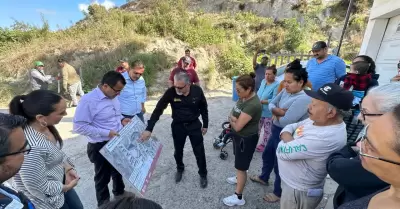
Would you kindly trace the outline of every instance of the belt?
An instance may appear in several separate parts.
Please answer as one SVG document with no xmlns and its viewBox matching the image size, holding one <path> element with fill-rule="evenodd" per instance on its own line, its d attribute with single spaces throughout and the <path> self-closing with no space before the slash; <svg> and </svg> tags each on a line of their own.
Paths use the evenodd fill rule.
<svg viewBox="0 0 400 209">
<path fill-rule="evenodd" d="M 172 123 L 174 124 L 178 124 L 189 125 L 195 122 L 199 121 L 199 119 L 194 119 L 196 120 L 188 121 L 179 121 L 173 120 Z"/>
</svg>

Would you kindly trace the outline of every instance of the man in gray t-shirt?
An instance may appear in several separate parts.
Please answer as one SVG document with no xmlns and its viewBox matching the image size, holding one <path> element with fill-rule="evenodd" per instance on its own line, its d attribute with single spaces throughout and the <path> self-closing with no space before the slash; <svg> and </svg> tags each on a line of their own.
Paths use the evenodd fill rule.
<svg viewBox="0 0 400 209">
<path fill-rule="evenodd" d="M 265 78 L 265 72 L 267 67 L 268 61 L 268 57 L 265 53 L 265 50 L 257 50 L 253 58 L 253 68 L 256 75 L 255 81 L 256 87 L 256 91 L 254 92 L 257 92 L 263 79 Z M 262 57 L 261 63 L 257 63 L 257 59 L 260 53 L 264 53 L 264 55 Z"/>
</svg>

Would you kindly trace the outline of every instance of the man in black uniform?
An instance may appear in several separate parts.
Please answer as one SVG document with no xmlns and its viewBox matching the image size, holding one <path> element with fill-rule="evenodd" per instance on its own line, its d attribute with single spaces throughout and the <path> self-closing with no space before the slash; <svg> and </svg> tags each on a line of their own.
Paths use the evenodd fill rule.
<svg viewBox="0 0 400 209">
<path fill-rule="evenodd" d="M 158 121 L 164 110 L 171 103 L 172 115 L 173 121 L 171 125 L 175 151 L 174 155 L 177 166 L 177 172 L 175 177 L 176 183 L 180 182 L 182 178 L 182 174 L 184 170 L 183 157 L 183 151 L 187 136 L 189 136 L 190 140 L 197 162 L 199 168 L 200 182 L 200 186 L 203 188 L 207 187 L 207 173 L 205 151 L 203 141 L 203 135 L 206 134 L 208 126 L 208 113 L 207 102 L 201 87 L 195 85 L 191 85 L 189 75 L 183 71 L 174 75 L 174 86 L 167 90 L 157 104 L 155 109 L 152 114 L 146 129 L 141 136 L 141 140 L 148 140 L 154 127 L 156 122 Z M 200 122 L 199 117 L 201 113 L 203 124 Z"/>
</svg>

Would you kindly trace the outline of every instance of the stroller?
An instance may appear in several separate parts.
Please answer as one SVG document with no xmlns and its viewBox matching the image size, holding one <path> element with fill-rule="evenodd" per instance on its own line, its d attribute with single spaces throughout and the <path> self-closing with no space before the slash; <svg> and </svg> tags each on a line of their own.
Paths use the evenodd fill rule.
<svg viewBox="0 0 400 209">
<path fill-rule="evenodd" d="M 222 160 L 226 160 L 228 156 L 228 152 L 224 150 L 227 144 L 233 141 L 233 133 L 231 130 L 230 124 L 229 122 L 225 122 L 222 124 L 222 128 L 223 130 L 219 136 L 214 139 L 213 147 L 216 149 L 220 149 L 221 153 L 220 152 L 220 157 Z"/>
</svg>

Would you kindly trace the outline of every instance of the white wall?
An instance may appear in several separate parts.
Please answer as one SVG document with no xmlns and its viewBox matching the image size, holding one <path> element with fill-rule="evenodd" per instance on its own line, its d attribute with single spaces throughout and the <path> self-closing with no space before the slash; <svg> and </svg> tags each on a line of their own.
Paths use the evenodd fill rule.
<svg viewBox="0 0 400 209">
<path fill-rule="evenodd" d="M 400 15 L 400 0 L 375 0 L 372 9 L 371 7 L 370 18 L 364 36 L 362 45 L 359 54 L 364 54 L 369 56 L 376 60 L 382 43 L 389 20 L 392 17 Z M 392 73 L 395 74 L 396 68 L 395 66 L 389 70 L 395 72 L 389 72 L 385 69 L 384 74 L 380 76 L 385 79 L 379 79 L 380 83 L 388 83 L 387 77 L 390 77 Z M 387 66 L 379 66 L 378 64 L 377 69 L 381 69 Z M 400 47 L 399 49 L 399 55 L 400 53 Z"/>
</svg>

